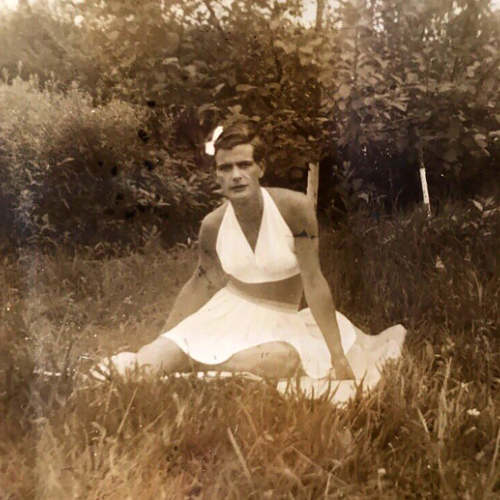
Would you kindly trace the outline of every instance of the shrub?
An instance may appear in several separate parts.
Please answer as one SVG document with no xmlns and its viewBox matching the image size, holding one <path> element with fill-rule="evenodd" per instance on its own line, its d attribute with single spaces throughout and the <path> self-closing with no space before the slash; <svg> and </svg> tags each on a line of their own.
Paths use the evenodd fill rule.
<svg viewBox="0 0 500 500">
<path fill-rule="evenodd" d="M 7 110 L 0 126 L 0 165 L 4 181 L 1 188 L 0 197 L 10 216 L 3 221 L 17 242 L 65 241 L 72 244 L 95 244 L 104 241 L 139 242 L 152 231 L 163 230 L 163 221 L 168 218 L 171 222 L 164 232 L 168 244 L 187 233 L 212 201 L 209 172 L 193 173 L 194 167 L 175 160 L 148 136 L 148 109 L 116 100 L 95 107 L 90 97 L 75 84 L 64 93 L 52 81 L 41 87 L 34 77 L 28 83 L 17 78 L 10 84 L 0 84 L 0 108 Z"/>
<path fill-rule="evenodd" d="M 453 332 L 473 331 L 473 335 L 490 334 L 498 328 L 499 281 L 498 256 L 500 211 L 497 203 L 492 198 L 483 200 L 471 200 L 466 206 L 453 203 L 445 204 L 441 214 L 430 219 L 420 210 L 377 219 L 362 213 L 354 214 L 334 232 L 330 231 L 323 235 L 322 261 L 340 307 L 359 314 L 360 321 L 367 323 L 373 331 L 378 331 L 394 321 L 403 323 L 412 328 L 420 328 L 424 325 L 443 324 Z M 441 339 L 427 338 L 434 343 Z"/>
</svg>

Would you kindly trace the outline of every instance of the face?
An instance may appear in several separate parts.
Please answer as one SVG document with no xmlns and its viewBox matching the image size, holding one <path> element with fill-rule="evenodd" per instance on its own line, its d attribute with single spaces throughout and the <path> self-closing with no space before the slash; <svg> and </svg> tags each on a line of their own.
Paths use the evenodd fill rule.
<svg viewBox="0 0 500 500">
<path fill-rule="evenodd" d="M 218 150 L 215 156 L 217 181 L 221 187 L 222 194 L 231 200 L 250 198 L 258 192 L 260 185 L 260 177 L 261 179 L 265 171 L 254 161 L 253 154 L 253 146 L 250 144 L 240 144 L 231 149 L 222 149 Z"/>
</svg>

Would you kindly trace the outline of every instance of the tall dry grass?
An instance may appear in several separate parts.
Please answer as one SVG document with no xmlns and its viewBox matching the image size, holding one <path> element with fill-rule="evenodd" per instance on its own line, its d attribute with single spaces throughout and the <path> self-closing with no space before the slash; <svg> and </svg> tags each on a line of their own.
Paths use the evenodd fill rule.
<svg viewBox="0 0 500 500">
<path fill-rule="evenodd" d="M 4 497 L 52 499 L 193 498 L 493 498 L 500 494 L 499 338 L 498 212 L 485 204 L 448 208 L 443 215 L 430 221 L 418 212 L 375 221 L 358 213 L 334 233 L 325 231 L 322 238 L 322 262 L 340 309 L 373 332 L 401 320 L 410 329 L 403 361 L 386 367 L 383 381 L 369 395 L 357 397 L 342 409 L 333 407 L 325 400 L 286 399 L 270 385 L 237 378 L 204 382 L 195 378 L 169 380 L 113 381 L 101 384 L 76 382 L 74 371 L 83 370 L 96 358 L 121 349 L 133 350 L 158 335 L 178 289 L 194 267 L 195 249 L 181 248 L 166 253 L 154 242 L 127 257 L 97 260 L 91 250 L 70 256 L 61 251 L 54 255 L 27 254 L 4 260 L 1 267 L 2 377 L 0 444 L 1 453 L 0 488 Z M 43 377 L 42 370 L 63 372 L 60 377 Z"/>
</svg>

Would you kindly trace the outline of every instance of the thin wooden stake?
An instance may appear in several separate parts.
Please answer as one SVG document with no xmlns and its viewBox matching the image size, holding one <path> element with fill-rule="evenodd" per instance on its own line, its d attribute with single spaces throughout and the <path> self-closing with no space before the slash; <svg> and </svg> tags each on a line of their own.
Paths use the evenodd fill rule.
<svg viewBox="0 0 500 500">
<path fill-rule="evenodd" d="M 419 148 L 419 161 L 420 167 L 419 169 L 421 185 L 423 196 L 423 203 L 426 209 L 428 217 L 431 217 L 431 211 L 430 200 L 427 182 L 426 175 L 426 169 L 423 160 L 423 152 L 421 146 Z"/>
</svg>

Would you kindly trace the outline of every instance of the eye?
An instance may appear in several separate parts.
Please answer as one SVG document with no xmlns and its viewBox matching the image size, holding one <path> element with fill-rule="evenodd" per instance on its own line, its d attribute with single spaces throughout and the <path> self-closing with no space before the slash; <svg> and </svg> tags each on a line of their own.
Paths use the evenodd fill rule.
<svg viewBox="0 0 500 500">
<path fill-rule="evenodd" d="M 252 166 L 253 164 L 253 162 L 249 161 L 242 161 L 237 164 L 239 168 L 248 168 Z"/>
</svg>

